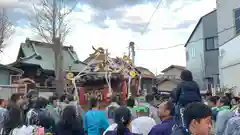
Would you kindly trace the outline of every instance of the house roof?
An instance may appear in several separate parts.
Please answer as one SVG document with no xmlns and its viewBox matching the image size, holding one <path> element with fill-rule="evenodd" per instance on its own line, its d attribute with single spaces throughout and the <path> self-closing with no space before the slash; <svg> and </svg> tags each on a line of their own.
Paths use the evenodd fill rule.
<svg viewBox="0 0 240 135">
<path fill-rule="evenodd" d="M 153 78 L 155 76 L 149 69 L 142 67 L 136 67 L 139 72 L 140 70 L 142 77 L 149 78 Z"/>
<path fill-rule="evenodd" d="M 168 81 L 172 82 L 176 84 L 180 83 L 181 80 L 179 79 L 174 79 L 166 78 L 162 78 L 164 79 L 159 79 L 157 82 L 158 85 L 163 83 L 167 81 Z"/>
<path fill-rule="evenodd" d="M 10 65 L 13 65 L 17 63 L 31 64 L 35 65 L 39 65 L 42 69 L 47 70 L 54 70 L 55 61 L 54 58 L 54 53 L 51 47 L 53 45 L 52 44 L 35 41 L 34 41 L 27 39 L 26 39 L 25 43 L 22 43 L 20 47 L 17 59 L 18 60 Z M 80 61 L 77 54 L 74 50 L 72 46 L 63 46 L 63 65 L 63 69 L 65 70 L 69 70 L 70 65 L 73 72 L 80 72 L 86 65 L 86 64 Z"/>
<path fill-rule="evenodd" d="M 24 71 L 20 69 L 6 65 L 0 64 L 0 68 L 3 68 L 8 70 L 11 71 L 22 74 L 24 73 Z"/>
<path fill-rule="evenodd" d="M 173 68 L 176 68 L 181 70 L 185 70 L 186 68 L 182 66 L 176 65 L 170 65 L 170 66 L 160 72 L 164 72 L 163 73 L 168 71 Z"/>
<path fill-rule="evenodd" d="M 200 24 L 203 18 L 214 12 L 216 12 L 216 9 L 212 11 L 201 17 L 197 23 L 194 29 L 190 35 L 187 41 L 184 46 L 185 48 L 187 45 L 190 41 L 195 32 Z"/>
</svg>

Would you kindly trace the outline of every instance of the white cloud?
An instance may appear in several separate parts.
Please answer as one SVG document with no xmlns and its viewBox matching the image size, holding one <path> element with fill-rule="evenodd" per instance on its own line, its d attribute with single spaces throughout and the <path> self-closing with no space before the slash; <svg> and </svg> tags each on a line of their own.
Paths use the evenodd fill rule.
<svg viewBox="0 0 240 135">
<path fill-rule="evenodd" d="M 81 60 L 84 60 L 93 51 L 91 46 L 108 48 L 110 53 L 113 55 L 122 55 L 124 52 L 127 53 L 127 47 L 130 41 L 134 41 L 136 44 L 136 49 L 141 49 L 162 48 L 172 46 L 181 43 L 185 43 L 189 35 L 195 26 L 195 25 L 188 26 L 190 28 L 183 29 L 163 30 L 162 28 L 167 26 L 174 27 L 179 23 L 185 20 L 198 20 L 202 16 L 215 8 L 215 0 L 202 0 L 198 2 L 190 2 L 190 0 L 179 0 L 169 7 L 163 6 L 157 11 L 149 27 L 151 31 L 142 35 L 133 32 L 129 30 L 124 30 L 117 27 L 115 20 L 106 19 L 105 23 L 109 24 L 111 26 L 107 29 L 103 29 L 87 24 L 87 23 L 91 21 L 90 17 L 93 13 L 90 7 L 82 5 L 83 12 L 74 12 L 67 18 L 71 20 L 72 32 L 67 38 L 66 41 L 68 45 L 73 45 L 75 49 L 78 53 Z M 150 51 L 144 51 L 136 50 L 136 64 L 148 68 L 154 72 L 156 72 L 156 68 L 159 72 L 160 71 L 170 65 L 173 64 L 185 65 L 185 49 L 182 45 L 181 47 L 171 48 L 173 49 Z M 139 5 L 135 7 L 127 9 L 126 17 L 129 16 L 140 16 L 144 20 L 148 20 L 153 12 L 154 10 L 153 5 Z M 10 43 L 12 45 L 6 50 L 11 50 L 17 49 L 16 45 L 18 45 L 26 39 L 26 37 L 34 37 L 30 29 L 24 29 L 18 28 L 15 35 L 15 39 Z M 177 9 L 185 4 L 186 6 L 182 9 Z M 7 56 L 5 52 L 6 57 L 12 56 L 13 58 L 17 56 L 12 55 L 8 55 Z"/>
</svg>

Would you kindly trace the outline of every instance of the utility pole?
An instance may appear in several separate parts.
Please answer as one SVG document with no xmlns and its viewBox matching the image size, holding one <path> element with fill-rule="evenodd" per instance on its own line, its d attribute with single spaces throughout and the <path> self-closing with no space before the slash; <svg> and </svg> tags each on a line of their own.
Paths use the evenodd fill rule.
<svg viewBox="0 0 240 135">
<path fill-rule="evenodd" d="M 134 42 L 130 42 L 129 45 L 129 58 L 131 53 L 131 55 L 132 59 L 131 57 L 133 65 L 135 65 L 135 43 Z"/>
</svg>

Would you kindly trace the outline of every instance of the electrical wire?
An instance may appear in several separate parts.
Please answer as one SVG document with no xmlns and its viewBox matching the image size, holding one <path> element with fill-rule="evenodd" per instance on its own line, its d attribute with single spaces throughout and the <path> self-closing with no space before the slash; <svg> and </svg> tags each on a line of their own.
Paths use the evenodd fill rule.
<svg viewBox="0 0 240 135">
<path fill-rule="evenodd" d="M 196 40 L 185 43 L 177 44 L 167 47 L 159 48 L 145 49 L 137 48 L 134 50 L 139 51 L 153 51 L 164 50 L 173 48 L 186 45 L 187 44 L 198 42 L 198 41 L 203 40 L 207 38 L 210 38 L 215 37 L 213 36 L 211 37 L 207 37 L 196 39 Z M 224 32 L 229 30 L 233 28 L 235 28 L 235 26 L 231 26 L 231 27 L 223 29 L 223 30 L 217 33 L 217 35 Z"/>
<path fill-rule="evenodd" d="M 146 31 L 152 20 L 155 14 L 159 8 L 163 0 L 159 0 L 159 1 L 154 11 L 150 17 L 146 25 L 141 33 L 143 35 Z"/>
</svg>

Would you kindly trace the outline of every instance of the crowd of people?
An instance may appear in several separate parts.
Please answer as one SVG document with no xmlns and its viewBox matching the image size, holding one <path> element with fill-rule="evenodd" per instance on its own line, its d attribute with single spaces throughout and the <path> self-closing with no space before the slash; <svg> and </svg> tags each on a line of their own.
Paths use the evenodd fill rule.
<svg viewBox="0 0 240 135">
<path fill-rule="evenodd" d="M 157 107 L 153 107 L 154 95 L 149 95 L 145 96 L 145 103 L 138 103 L 133 97 L 129 97 L 126 102 L 126 105 L 122 105 L 118 97 L 112 96 L 107 107 L 104 109 L 100 109 L 100 104 L 96 97 L 92 97 L 89 101 L 89 110 L 85 112 L 74 98 L 72 95 L 64 94 L 60 96 L 55 95 L 48 98 L 38 97 L 36 91 L 29 91 L 26 95 L 15 93 L 11 96 L 7 106 L 4 106 L 2 100 L 0 100 L 0 135 L 85 135 L 240 135 L 240 115 L 239 98 L 235 97 L 231 99 L 231 95 L 221 96 L 209 96 L 206 98 L 206 102 L 203 102 L 198 85 L 193 79 L 191 72 L 187 70 L 184 70 L 181 75 L 182 82 L 174 89 L 169 99 L 160 103 Z"/>
</svg>

